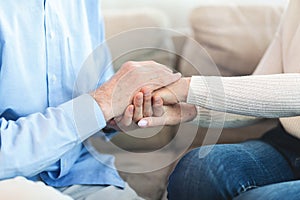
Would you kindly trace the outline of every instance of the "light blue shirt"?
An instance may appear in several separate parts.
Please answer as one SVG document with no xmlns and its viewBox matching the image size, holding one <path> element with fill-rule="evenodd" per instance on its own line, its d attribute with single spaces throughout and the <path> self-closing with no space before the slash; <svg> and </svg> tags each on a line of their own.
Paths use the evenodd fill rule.
<svg viewBox="0 0 300 200">
<path fill-rule="evenodd" d="M 101 162 L 93 157 L 82 144 L 82 142 L 102 129 L 106 124 L 102 111 L 91 96 L 87 94 L 112 76 L 113 72 L 110 62 L 110 55 L 105 46 L 99 47 L 93 57 L 89 56 L 104 40 L 104 34 L 103 21 L 98 0 L 0 0 L 0 179 L 5 179 L 17 176 L 24 176 L 34 180 L 41 179 L 49 185 L 59 187 L 77 184 L 102 184 L 123 187 L 124 183 L 113 166 L 114 158 L 108 155 L 100 155 Z"/>
</svg>

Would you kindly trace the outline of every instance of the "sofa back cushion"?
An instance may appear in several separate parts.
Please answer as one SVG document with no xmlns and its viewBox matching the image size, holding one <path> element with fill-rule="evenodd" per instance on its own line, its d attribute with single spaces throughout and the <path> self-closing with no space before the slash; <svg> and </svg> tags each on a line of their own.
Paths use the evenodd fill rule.
<svg viewBox="0 0 300 200">
<path fill-rule="evenodd" d="M 112 56 L 114 66 L 117 71 L 125 61 L 139 61 L 152 60 L 170 66 L 174 66 L 175 59 L 175 55 L 168 53 L 174 51 L 173 41 L 166 28 L 168 27 L 169 21 L 165 14 L 157 9 L 149 8 L 145 8 L 143 9 L 127 9 L 123 10 L 117 9 L 109 10 L 105 10 L 103 14 L 105 23 L 107 43 L 110 49 Z"/>
<path fill-rule="evenodd" d="M 190 17 L 190 21 L 193 32 L 193 36 L 196 41 L 202 45 L 211 57 L 218 67 L 221 75 L 225 76 L 244 75 L 251 74 L 254 70 L 272 39 L 277 29 L 282 14 L 283 6 L 277 6 L 266 5 L 262 6 L 234 6 L 202 6 L 193 10 Z M 180 70 L 186 75 L 190 75 L 199 73 L 183 59 L 180 65 Z M 200 66 L 201 72 L 206 75 L 216 75 L 209 70 L 210 66 Z M 184 54 L 190 54 L 195 52 L 187 42 L 184 50 Z M 201 64 L 201 57 L 195 55 L 192 62 Z M 198 63 L 194 61 L 198 59 Z"/>
</svg>

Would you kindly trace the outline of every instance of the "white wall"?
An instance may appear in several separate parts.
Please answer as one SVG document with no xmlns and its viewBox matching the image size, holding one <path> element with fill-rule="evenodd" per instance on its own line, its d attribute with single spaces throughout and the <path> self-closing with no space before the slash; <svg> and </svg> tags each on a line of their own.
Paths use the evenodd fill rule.
<svg viewBox="0 0 300 200">
<path fill-rule="evenodd" d="M 171 28 L 179 29 L 183 29 L 188 27 L 188 17 L 191 10 L 195 7 L 201 5 L 214 5 L 221 4 L 232 5 L 241 4 L 254 5 L 275 4 L 273 5 L 285 3 L 288 0 L 102 0 L 103 9 L 130 9 L 146 7 L 158 8 L 164 12 L 168 15 L 171 21 Z"/>
</svg>

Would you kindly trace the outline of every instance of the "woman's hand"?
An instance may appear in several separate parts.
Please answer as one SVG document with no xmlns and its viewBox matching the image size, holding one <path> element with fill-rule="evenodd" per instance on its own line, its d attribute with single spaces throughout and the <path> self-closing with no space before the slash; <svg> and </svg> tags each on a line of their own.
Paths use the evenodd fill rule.
<svg viewBox="0 0 300 200">
<path fill-rule="evenodd" d="M 161 89 L 155 92 L 152 97 L 152 106 L 149 101 L 145 101 L 148 103 L 144 103 L 144 112 L 141 111 L 141 106 L 139 109 L 140 111 L 139 116 L 136 120 L 141 128 L 151 127 L 165 125 L 175 125 L 184 122 L 190 121 L 194 119 L 197 115 L 197 111 L 195 106 L 190 104 L 182 103 L 178 103 L 178 101 L 185 101 L 190 81 L 190 78 L 183 78 L 178 81 L 167 87 Z M 142 91 L 144 95 L 144 101 L 148 96 L 147 89 L 143 88 Z M 149 109 L 151 114 L 151 109 L 153 110 L 153 116 L 147 115 Z M 134 106 L 136 107 L 139 105 L 135 104 Z M 141 117 L 143 112 L 143 119 Z"/>
<path fill-rule="evenodd" d="M 128 106 L 125 111 L 123 115 L 115 118 L 109 121 L 107 124 L 108 127 L 120 131 L 127 131 L 134 130 L 140 128 L 137 124 L 137 122 L 141 119 L 145 117 L 160 117 L 162 116 L 164 112 L 163 103 L 162 99 L 158 96 L 152 96 L 152 93 L 150 88 L 145 87 L 133 97 L 133 104 Z"/>
<path fill-rule="evenodd" d="M 141 91 L 136 94 L 133 99 L 133 104 L 128 106 L 125 111 L 123 115 L 115 118 L 108 123 L 109 127 L 113 128 L 117 130 L 127 131 L 134 130 L 138 128 L 142 128 L 159 126 L 164 125 L 175 125 L 184 122 L 191 121 L 196 117 L 197 113 L 196 106 L 188 104 L 182 102 L 178 103 L 178 101 L 184 101 L 185 96 L 186 96 L 183 88 L 186 87 L 188 92 L 189 78 L 183 78 L 175 83 L 169 86 L 156 91 L 152 94 L 151 89 L 146 87 L 141 89 Z"/>
<path fill-rule="evenodd" d="M 182 78 L 172 84 L 162 88 L 154 92 L 154 96 L 160 96 L 163 101 L 163 104 L 166 105 L 175 104 L 181 102 L 186 102 L 189 89 L 190 82 L 190 78 Z"/>
<path fill-rule="evenodd" d="M 197 113 L 196 107 L 193 105 L 188 104 L 184 103 L 179 103 L 171 105 L 163 106 L 164 112 L 163 116 L 155 117 L 156 116 L 142 118 L 138 123 L 139 127 L 143 128 L 159 126 L 164 125 L 175 125 L 180 123 L 183 122 L 191 121 L 196 117 Z"/>
</svg>

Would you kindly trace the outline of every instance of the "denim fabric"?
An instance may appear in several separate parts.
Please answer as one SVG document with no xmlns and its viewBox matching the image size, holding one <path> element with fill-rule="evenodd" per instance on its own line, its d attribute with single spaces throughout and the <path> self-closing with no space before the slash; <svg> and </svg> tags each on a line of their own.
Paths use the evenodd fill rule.
<svg viewBox="0 0 300 200">
<path fill-rule="evenodd" d="M 296 180 L 298 176 L 297 170 L 298 162 L 297 152 L 291 151 L 293 145 L 300 145 L 299 140 L 290 136 L 286 137 L 282 127 L 278 127 L 265 135 L 269 135 L 259 140 L 253 140 L 237 144 L 233 144 L 215 145 L 207 156 L 202 159 L 199 155 L 200 150 L 211 147 L 209 146 L 198 148 L 191 151 L 182 158 L 176 167 L 169 180 L 168 193 L 169 200 L 180 199 L 187 199 L 191 200 L 196 199 L 207 199 L 211 200 L 216 199 L 232 199 L 242 194 L 245 196 L 251 190 L 251 195 L 255 195 L 255 191 L 261 192 L 265 192 L 262 186 L 266 186 L 272 191 L 273 183 L 279 199 L 291 199 L 293 194 L 300 193 L 300 183 L 297 181 L 289 183 L 296 189 L 288 194 L 286 189 L 282 189 L 282 196 L 279 189 L 280 185 L 274 184 L 277 183 Z M 291 139 L 290 145 L 281 145 L 274 141 L 288 140 L 283 143 L 288 144 Z M 273 199 L 266 196 L 266 199 Z M 247 199 L 257 199 L 251 197 Z M 294 186 L 299 184 L 299 187 Z"/>
<path fill-rule="evenodd" d="M 293 181 L 274 184 L 269 185 L 265 186 L 252 190 L 246 192 L 240 195 L 236 198 L 233 199 L 236 200 L 282 200 L 286 199 L 291 200 L 299 200 L 300 198 L 300 182 L 299 180 L 297 181 Z"/>
</svg>

